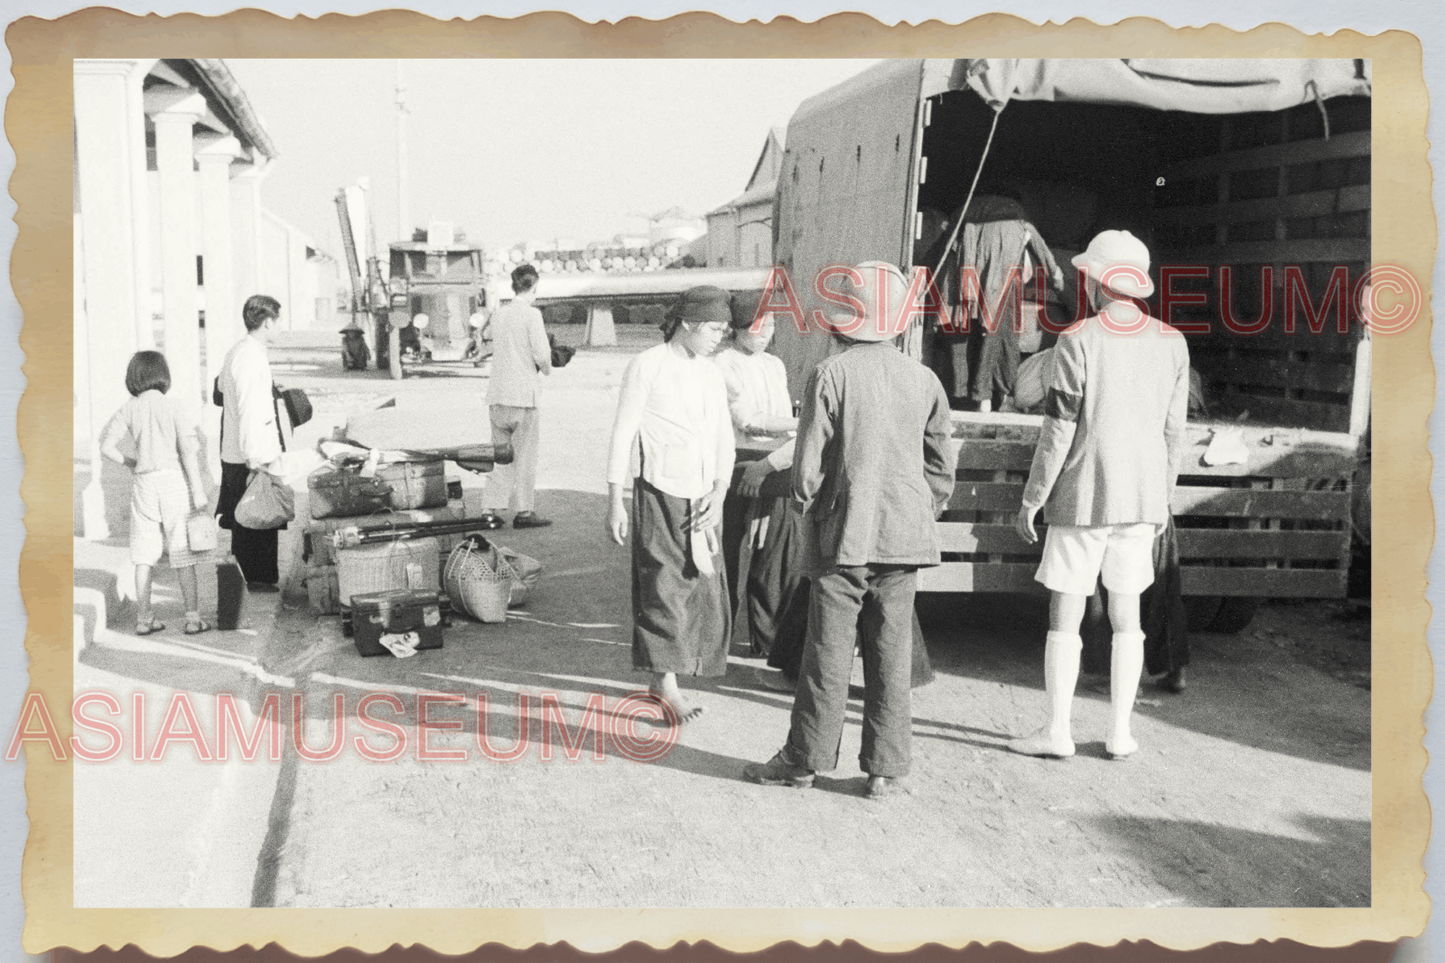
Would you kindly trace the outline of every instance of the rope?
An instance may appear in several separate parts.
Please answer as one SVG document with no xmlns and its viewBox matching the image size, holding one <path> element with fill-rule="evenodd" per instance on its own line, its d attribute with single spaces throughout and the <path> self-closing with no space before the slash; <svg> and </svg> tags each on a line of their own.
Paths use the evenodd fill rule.
<svg viewBox="0 0 1445 963">
<path fill-rule="evenodd" d="M 935 277 L 941 271 L 957 241 L 958 235 L 970 204 L 974 195 L 990 148 L 1002 109 L 995 111 L 983 152 L 977 167 L 965 201 L 954 224 L 948 243 L 933 270 Z"/>
</svg>

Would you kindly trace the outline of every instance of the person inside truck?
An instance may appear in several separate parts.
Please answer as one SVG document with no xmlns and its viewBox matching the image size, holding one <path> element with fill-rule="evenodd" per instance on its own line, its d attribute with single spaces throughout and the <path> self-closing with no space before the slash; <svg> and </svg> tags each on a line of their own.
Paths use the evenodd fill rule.
<svg viewBox="0 0 1445 963">
<path fill-rule="evenodd" d="M 855 648 L 861 640 L 865 675 L 861 767 L 868 776 L 864 794 L 873 799 L 896 794 L 911 767 L 911 701 L 909 679 L 913 637 L 913 610 L 918 568 L 940 563 L 936 521 L 954 489 L 954 466 L 949 456 L 951 427 L 948 399 L 936 374 L 895 348 L 908 281 L 896 266 L 873 261 L 858 266 L 864 317 L 835 323 L 833 334 L 844 348 L 818 364 L 809 378 L 800 416 L 792 481 L 793 496 L 802 508 L 810 598 L 807 635 L 786 744 L 769 762 L 745 766 L 744 777 L 763 785 L 811 787 L 816 773 L 837 768 Z"/>
<path fill-rule="evenodd" d="M 734 437 L 723 374 L 710 358 L 731 326 L 730 295 L 719 287 L 699 286 L 685 291 L 667 313 L 662 326 L 664 342 L 635 356 L 624 371 L 612 435 L 607 477 L 609 497 L 606 531 L 618 546 L 626 543 L 630 526 L 623 495 L 634 446 L 640 447 L 640 471 L 633 481 L 633 512 L 631 516 L 633 608 L 633 666 L 653 674 L 652 692 L 671 707 L 675 721 L 688 724 L 705 711 L 682 696 L 678 675 L 717 677 L 726 673 L 731 615 L 718 535 L 724 497 L 734 472 Z"/>
<path fill-rule="evenodd" d="M 1103 231 L 1072 262 L 1085 270 L 1087 292 L 1094 315 L 1060 337 L 1054 350 L 1042 428 L 1015 525 L 1020 537 L 1032 545 L 1038 538 L 1034 522 L 1041 509 L 1049 526 L 1036 579 L 1050 589 L 1049 629 L 1045 639 L 1044 672 L 1050 719 L 1033 734 L 1009 741 L 1008 749 L 1025 755 L 1064 758 L 1075 754 L 1069 717 L 1083 649 L 1080 629 L 1088 600 L 1101 576 L 1109 595 L 1108 612 L 1113 632 L 1110 670 L 1111 718 L 1104 751 L 1119 760 L 1138 750 L 1129 722 L 1143 666 L 1145 634 L 1141 629 L 1140 594 L 1154 582 L 1154 541 L 1169 520 L 1171 495 L 1183 457 L 1189 388 L 1189 353 L 1182 334 L 1144 313 L 1135 301 L 1152 295 L 1148 248 L 1128 231 Z"/>
<path fill-rule="evenodd" d="M 1066 279 L 1044 239 L 1017 198 L 1006 191 L 975 197 L 964 217 L 958 240 L 958 264 L 976 269 L 980 289 L 960 291 L 969 323 L 969 334 L 952 339 L 956 386 L 967 377 L 968 395 L 977 411 L 992 411 L 1013 391 L 1021 354 L 1039 350 L 1043 332 L 1036 319 L 1039 306 L 1047 301 L 1046 293 L 1034 291 L 1035 266 L 1043 267 L 1052 288 L 1062 293 Z M 1020 270 L 1022 287 L 1007 284 L 1011 269 Z M 994 329 L 989 331 L 983 315 L 991 311 Z M 1034 317 L 1026 316 L 1032 304 Z"/>
</svg>

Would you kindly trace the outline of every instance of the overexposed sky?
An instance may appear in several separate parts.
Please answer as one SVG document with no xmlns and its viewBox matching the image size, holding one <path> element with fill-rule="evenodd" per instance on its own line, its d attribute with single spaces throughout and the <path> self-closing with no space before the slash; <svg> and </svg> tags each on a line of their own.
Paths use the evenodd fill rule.
<svg viewBox="0 0 1445 963">
<path fill-rule="evenodd" d="M 675 206 L 700 216 L 742 192 L 771 126 L 783 127 L 802 100 L 860 72 L 875 61 L 847 60 L 445 60 L 405 61 L 410 222 L 420 228 L 432 219 L 450 221 L 489 246 L 569 236 L 583 242 L 646 229 L 644 220 L 629 215 L 656 213 Z M 371 178 L 374 222 L 380 243 L 397 239 L 396 60 L 228 60 L 228 64 L 276 143 L 280 156 L 262 188 L 265 207 L 309 233 L 329 253 L 340 258 L 335 191 L 366 175 Z"/>
</svg>

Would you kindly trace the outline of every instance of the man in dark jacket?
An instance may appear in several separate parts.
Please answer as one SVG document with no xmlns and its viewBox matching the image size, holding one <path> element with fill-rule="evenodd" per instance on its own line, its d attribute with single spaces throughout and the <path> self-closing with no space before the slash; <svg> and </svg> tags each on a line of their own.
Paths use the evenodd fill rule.
<svg viewBox="0 0 1445 963">
<path fill-rule="evenodd" d="M 892 342 L 910 320 L 902 317 L 907 281 L 896 267 L 876 261 L 861 265 L 863 317 L 833 323 L 842 350 L 818 365 L 809 379 L 800 419 L 791 487 L 804 512 L 805 567 L 812 581 L 807 639 L 787 743 L 768 763 L 746 766 L 746 778 L 768 785 L 811 786 L 815 773 L 837 767 L 855 642 L 862 639 L 866 689 L 860 766 L 868 774 L 867 795 L 886 796 L 909 771 L 911 734 L 910 673 L 913 610 L 917 568 L 940 563 L 935 521 L 953 490 L 949 406 L 943 387 L 932 371 L 898 351 Z"/>
</svg>

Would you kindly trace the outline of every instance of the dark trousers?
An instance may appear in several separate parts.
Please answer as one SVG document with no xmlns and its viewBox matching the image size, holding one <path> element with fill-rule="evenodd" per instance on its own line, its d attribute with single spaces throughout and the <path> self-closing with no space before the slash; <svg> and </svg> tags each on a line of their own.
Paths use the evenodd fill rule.
<svg viewBox="0 0 1445 963">
<path fill-rule="evenodd" d="M 245 491 L 250 475 L 247 465 L 222 462 L 221 484 L 217 508 L 220 526 L 231 530 L 231 550 L 247 581 L 274 585 L 279 582 L 278 551 L 280 529 L 259 530 L 246 528 L 235 521 L 234 511 Z"/>
<path fill-rule="evenodd" d="M 837 769 L 855 644 L 861 640 L 866 681 L 860 767 L 869 774 L 896 778 L 908 774 L 911 758 L 911 699 L 909 683 L 917 570 L 914 566 L 871 565 L 839 568 L 812 580 L 808 633 L 785 753 L 789 763 L 817 771 Z"/>
</svg>

